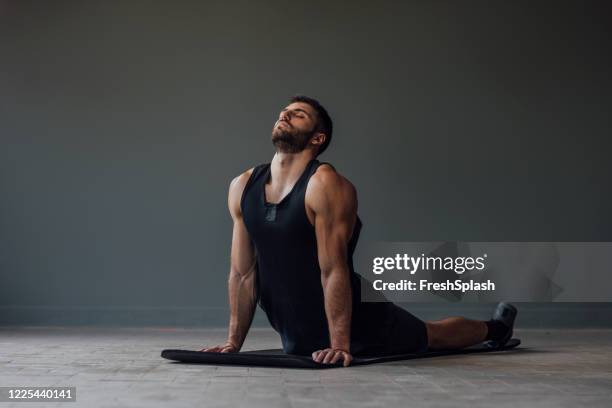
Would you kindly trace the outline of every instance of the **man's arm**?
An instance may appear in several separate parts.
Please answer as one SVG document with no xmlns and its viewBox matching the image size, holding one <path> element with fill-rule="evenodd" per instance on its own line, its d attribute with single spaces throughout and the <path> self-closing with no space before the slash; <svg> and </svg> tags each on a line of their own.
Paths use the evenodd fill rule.
<svg viewBox="0 0 612 408">
<path fill-rule="evenodd" d="M 229 187 L 228 206 L 233 222 L 233 226 L 230 269 L 228 283 L 228 290 L 230 309 L 230 318 L 228 336 L 226 343 L 215 347 L 202 349 L 202 351 L 219 352 L 235 352 L 241 349 L 251 324 L 256 307 L 257 296 L 255 283 L 256 263 L 255 252 L 244 223 L 240 207 L 241 196 L 252 169 L 233 179 Z"/>
<path fill-rule="evenodd" d="M 355 188 L 350 182 L 327 166 L 322 166 L 313 176 L 307 192 L 306 203 L 314 214 L 314 223 L 317 241 L 318 258 L 321 271 L 321 281 L 324 293 L 326 315 L 330 334 L 330 348 L 313 353 L 313 357 L 317 362 L 334 363 L 342 359 L 345 366 L 349 365 L 352 358 L 350 354 L 350 335 L 352 307 L 352 296 L 350 280 L 350 273 L 347 260 L 348 244 L 355 224 L 357 213 L 357 200 Z"/>
</svg>

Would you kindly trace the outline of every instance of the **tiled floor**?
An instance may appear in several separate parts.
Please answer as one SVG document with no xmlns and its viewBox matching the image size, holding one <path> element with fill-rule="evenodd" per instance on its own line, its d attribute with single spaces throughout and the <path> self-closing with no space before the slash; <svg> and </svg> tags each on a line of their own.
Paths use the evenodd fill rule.
<svg viewBox="0 0 612 408">
<path fill-rule="evenodd" d="M 222 330 L 67 328 L 0 328 L 0 386 L 77 386 L 77 403 L 0 403 L 0 408 L 13 406 L 120 407 L 320 407 L 338 406 L 353 407 L 422 407 L 612 407 L 612 330 L 540 330 L 518 331 L 515 336 L 522 338 L 524 345 L 516 352 L 463 356 L 452 356 L 329 370 L 310 370 L 189 365 L 176 364 L 160 358 L 160 351 L 165 348 L 196 349 L 222 341 L 226 333 Z M 244 349 L 280 347 L 276 334 L 269 330 L 252 330 Z"/>
</svg>

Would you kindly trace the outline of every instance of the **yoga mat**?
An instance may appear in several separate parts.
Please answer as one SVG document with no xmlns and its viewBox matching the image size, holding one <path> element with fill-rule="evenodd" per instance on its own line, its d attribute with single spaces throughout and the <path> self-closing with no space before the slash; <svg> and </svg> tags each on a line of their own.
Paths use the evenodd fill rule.
<svg viewBox="0 0 612 408">
<path fill-rule="evenodd" d="M 322 364 L 314 362 L 310 356 L 292 355 L 286 354 L 280 349 L 259 350 L 234 353 L 217 353 L 170 349 L 162 350 L 161 357 L 180 362 L 213 365 L 227 365 L 298 368 L 320 369 L 342 367 L 342 361 L 335 364 Z M 513 349 L 521 343 L 519 339 L 511 339 L 504 347 L 495 347 L 491 341 L 467 348 L 456 350 L 449 350 L 431 351 L 420 353 L 377 356 L 354 356 L 351 366 L 372 364 L 393 361 L 426 358 L 441 356 L 503 351 Z"/>
</svg>

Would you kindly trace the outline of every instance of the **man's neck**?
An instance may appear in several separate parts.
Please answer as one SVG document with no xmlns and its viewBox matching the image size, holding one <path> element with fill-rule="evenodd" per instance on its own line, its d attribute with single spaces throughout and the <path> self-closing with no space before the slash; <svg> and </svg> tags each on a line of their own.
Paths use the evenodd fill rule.
<svg viewBox="0 0 612 408">
<path fill-rule="evenodd" d="M 284 184 L 288 183 L 293 184 L 300 176 L 309 162 L 314 158 L 311 152 L 307 150 L 297 153 L 290 153 L 276 152 L 271 162 L 271 180 L 275 184 L 279 183 Z"/>
</svg>

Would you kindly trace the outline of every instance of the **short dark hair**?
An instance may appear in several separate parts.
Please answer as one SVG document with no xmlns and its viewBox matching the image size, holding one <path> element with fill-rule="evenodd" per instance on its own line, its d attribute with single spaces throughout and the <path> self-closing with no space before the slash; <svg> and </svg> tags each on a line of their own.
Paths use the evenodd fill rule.
<svg viewBox="0 0 612 408">
<path fill-rule="evenodd" d="M 326 134 L 326 138 L 324 143 L 320 145 L 317 156 L 325 151 L 330 143 L 332 138 L 333 126 L 332 120 L 327 111 L 316 99 L 303 95 L 295 95 L 290 99 L 290 103 L 300 102 L 308 104 L 314 109 L 317 114 L 317 118 L 316 131 Z"/>
</svg>

